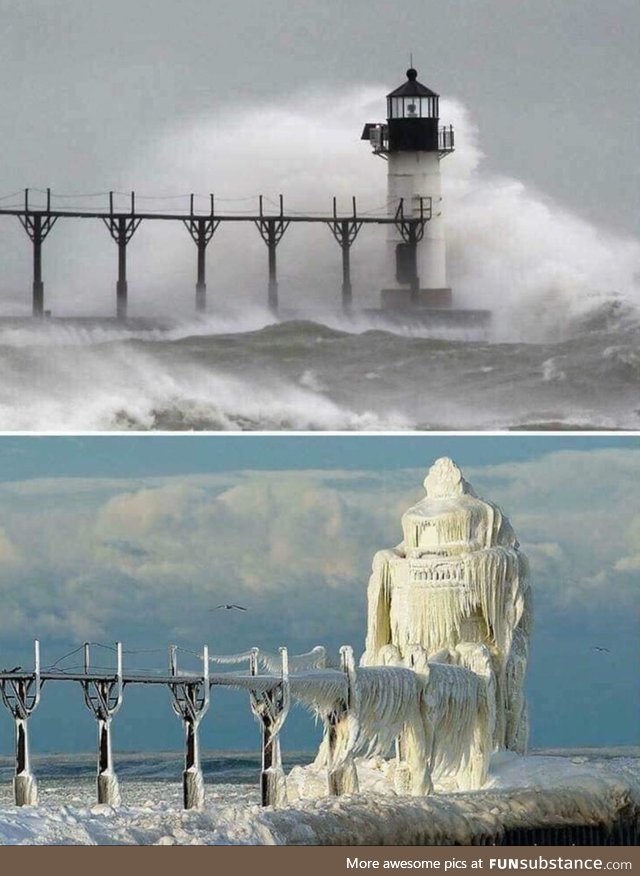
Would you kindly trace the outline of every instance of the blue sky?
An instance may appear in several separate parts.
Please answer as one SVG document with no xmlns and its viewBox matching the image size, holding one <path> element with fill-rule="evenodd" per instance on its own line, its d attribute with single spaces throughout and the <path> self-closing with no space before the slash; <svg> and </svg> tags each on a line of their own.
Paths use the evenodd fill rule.
<svg viewBox="0 0 640 876">
<path fill-rule="evenodd" d="M 99 437 L 63 436 L 5 437 L 0 438 L 0 481 L 62 476 L 79 477 L 143 477 L 237 470 L 245 468 L 261 470 L 327 468 L 390 470 L 423 465 L 430 459 L 443 455 L 454 455 L 461 466 L 533 459 L 556 450 L 638 446 L 638 439 L 612 436 L 518 436 L 336 436 L 316 435 L 267 437 L 245 433 L 238 435 L 199 436 L 195 442 L 192 435 Z"/>
<path fill-rule="evenodd" d="M 0 446 L 0 666 L 28 662 L 31 638 L 40 637 L 46 667 L 84 639 L 107 643 L 122 639 L 126 648 L 148 652 L 126 658 L 138 666 L 163 666 L 170 641 L 198 651 L 205 640 L 214 652 L 235 652 L 255 644 L 271 649 L 286 643 L 294 653 L 321 642 L 334 649 L 347 641 L 361 652 L 366 624 L 366 589 L 373 552 L 400 541 L 399 514 L 423 495 L 422 480 L 429 465 L 442 454 L 454 457 L 479 494 L 498 503 L 510 518 L 530 562 L 536 614 L 528 685 L 534 746 L 604 745 L 637 743 L 640 726 L 637 678 L 640 553 L 640 441 L 630 437 L 556 436 L 200 436 L 2 437 Z M 47 686 L 33 722 L 33 751 L 91 750 L 95 730 L 74 684 Z M 116 749 L 181 748 L 181 727 L 170 709 L 167 691 L 128 690 L 114 729 Z M 204 747 L 243 749 L 256 747 L 257 732 L 243 695 L 214 693 L 212 709 L 203 726 Z M 292 714 L 284 741 L 289 748 L 309 748 L 316 737 L 311 720 L 303 713 Z M 11 752 L 13 731 L 4 710 L 0 711 L 0 753 Z M 209 613 L 210 606 L 236 600 L 250 609 L 244 614 Z M 594 644 L 609 648 L 609 653 L 592 651 Z"/>
</svg>

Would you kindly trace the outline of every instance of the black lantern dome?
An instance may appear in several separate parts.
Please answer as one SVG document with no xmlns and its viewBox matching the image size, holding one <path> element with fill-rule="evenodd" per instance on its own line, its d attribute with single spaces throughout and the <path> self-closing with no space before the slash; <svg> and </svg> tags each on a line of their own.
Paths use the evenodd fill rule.
<svg viewBox="0 0 640 876">
<path fill-rule="evenodd" d="M 387 95 L 388 151 L 439 151 L 439 95 L 418 81 L 417 72 L 413 67 L 406 71 L 407 81 Z"/>
<path fill-rule="evenodd" d="M 454 151 L 454 133 L 452 127 L 440 128 L 439 121 L 439 95 L 418 81 L 416 70 L 412 67 L 406 71 L 407 81 L 387 95 L 387 123 L 366 123 L 360 138 L 370 142 L 375 153 L 385 158 L 391 153 L 405 151 L 437 152 L 440 158 Z"/>
<path fill-rule="evenodd" d="M 417 79 L 417 71 L 413 68 L 409 68 L 406 73 L 407 81 L 387 95 L 387 119 L 413 119 L 418 118 L 439 119 L 439 95 L 421 83 Z"/>
</svg>

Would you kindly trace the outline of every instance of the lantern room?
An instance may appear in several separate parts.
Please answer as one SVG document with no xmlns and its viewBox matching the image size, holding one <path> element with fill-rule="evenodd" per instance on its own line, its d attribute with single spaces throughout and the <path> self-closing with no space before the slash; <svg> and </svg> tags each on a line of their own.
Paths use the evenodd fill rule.
<svg viewBox="0 0 640 876">
<path fill-rule="evenodd" d="M 361 139 L 369 141 L 375 154 L 385 158 L 390 154 L 402 152 L 434 152 L 441 158 L 454 151 L 454 133 L 451 126 L 441 128 L 439 124 L 439 95 L 418 81 L 416 70 L 412 67 L 406 71 L 407 81 L 387 95 L 387 123 L 367 123 L 364 128 Z"/>
<path fill-rule="evenodd" d="M 405 151 L 439 151 L 439 96 L 417 80 L 417 71 L 411 67 L 407 72 L 407 81 L 387 95 L 388 152 Z"/>
<path fill-rule="evenodd" d="M 439 119 L 439 96 L 428 88 L 417 81 L 417 71 L 411 67 L 407 72 L 407 81 L 387 96 L 387 117 L 388 121 L 396 119 Z"/>
</svg>

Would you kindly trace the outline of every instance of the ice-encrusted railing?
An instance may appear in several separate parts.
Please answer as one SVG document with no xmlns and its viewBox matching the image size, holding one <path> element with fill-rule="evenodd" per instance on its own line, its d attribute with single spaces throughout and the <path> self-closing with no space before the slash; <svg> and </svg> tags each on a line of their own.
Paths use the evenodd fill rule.
<svg viewBox="0 0 640 876">
<path fill-rule="evenodd" d="M 285 804 L 286 792 L 279 737 L 293 700 L 310 710 L 323 724 L 325 734 L 315 764 L 326 769 L 328 794 L 341 795 L 359 790 L 354 756 L 384 754 L 396 743 L 395 787 L 399 792 L 420 795 L 431 792 L 433 770 L 463 776 L 462 787 L 479 787 L 485 781 L 492 727 L 485 681 L 481 674 L 461 667 L 431 664 L 418 646 L 406 666 L 392 647 L 385 654 L 385 665 L 357 667 L 351 646 L 342 646 L 336 665 L 332 666 L 322 645 L 306 653 L 290 656 L 284 647 L 276 654 L 256 648 L 232 655 L 210 654 L 206 645 L 198 652 L 171 645 L 168 670 L 124 668 L 124 656 L 155 651 L 123 651 L 121 642 L 112 647 L 88 642 L 42 669 L 39 642 L 34 643 L 34 668 L 0 669 L 0 696 L 13 717 L 16 730 L 16 766 L 14 792 L 16 805 L 36 805 L 39 796 L 29 757 L 29 718 L 39 703 L 43 685 L 66 680 L 81 684 L 85 703 L 98 725 L 97 782 L 98 802 L 118 806 L 121 800 L 111 747 L 111 725 L 123 703 L 125 688 L 135 685 L 161 685 L 169 688 L 173 710 L 183 723 L 185 734 L 185 766 L 183 774 L 184 808 L 200 808 L 204 803 L 204 782 L 200 759 L 199 727 L 210 706 L 210 689 L 217 685 L 247 692 L 252 713 L 261 727 L 261 761 L 260 785 L 262 806 Z M 109 667 L 92 662 L 94 648 L 110 649 L 116 658 Z M 180 652 L 201 663 L 198 671 L 180 669 L 178 659 Z M 68 660 L 81 651 L 81 664 L 68 664 Z M 225 666 L 223 673 L 211 668 Z"/>
<path fill-rule="evenodd" d="M 112 722 L 123 702 L 125 688 L 134 685 L 161 685 L 169 688 L 173 710 L 183 723 L 185 732 L 185 764 L 183 786 L 185 808 L 200 808 L 204 802 L 204 784 L 200 760 L 199 727 L 210 706 L 210 691 L 213 686 L 222 686 L 246 691 L 249 695 L 251 710 L 261 726 L 262 740 L 261 799 L 264 806 L 282 803 L 286 798 L 280 751 L 279 735 L 288 714 L 291 696 L 317 703 L 328 703 L 327 709 L 338 709 L 337 704 L 346 697 L 346 683 L 341 670 L 326 668 L 326 650 L 319 645 L 308 653 L 289 657 L 285 647 L 275 654 L 255 648 L 238 654 L 224 655 L 210 654 L 206 645 L 200 653 L 170 646 L 168 672 L 155 669 L 125 669 L 123 654 L 155 653 L 145 650 L 123 652 L 121 642 L 112 647 L 97 643 L 85 643 L 44 668 L 41 663 L 39 642 L 35 641 L 33 668 L 28 670 L 20 666 L 0 670 L 0 697 L 12 716 L 15 727 L 16 767 L 13 782 L 16 805 L 36 805 L 38 800 L 37 782 L 30 761 L 29 720 L 39 703 L 43 685 L 61 681 L 72 681 L 82 685 L 85 705 L 92 713 L 98 725 L 97 781 L 98 802 L 117 806 L 120 802 L 118 782 L 113 762 L 111 739 Z M 91 658 L 96 647 L 113 650 L 116 665 L 94 664 Z M 180 652 L 199 658 L 200 671 L 184 670 L 177 664 Z M 247 670 L 212 672 L 212 666 L 240 667 L 244 663 Z M 72 665 L 68 662 L 75 654 L 81 654 L 81 662 Z M 316 691 L 315 699 L 308 694 L 311 689 Z"/>
</svg>

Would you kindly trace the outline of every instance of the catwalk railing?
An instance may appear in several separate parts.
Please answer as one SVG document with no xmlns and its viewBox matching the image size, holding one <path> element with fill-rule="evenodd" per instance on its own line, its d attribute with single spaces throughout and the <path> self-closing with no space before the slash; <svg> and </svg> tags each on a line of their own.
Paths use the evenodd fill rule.
<svg viewBox="0 0 640 876">
<path fill-rule="evenodd" d="M 206 645 L 198 656 L 202 663 L 201 672 L 195 673 L 178 669 L 178 646 L 169 647 L 168 671 L 127 671 L 124 667 L 122 643 L 114 646 L 115 665 L 109 669 L 91 667 L 91 643 L 85 643 L 76 651 L 83 651 L 80 668 L 60 669 L 60 660 L 43 670 L 40 657 L 40 645 L 35 641 L 33 670 L 25 670 L 20 666 L 0 670 L 0 697 L 12 716 L 15 727 L 15 754 L 14 797 L 17 805 L 35 805 L 38 799 L 37 782 L 30 763 L 29 720 L 39 704 L 43 687 L 63 682 L 80 684 L 85 704 L 96 720 L 98 732 L 97 769 L 97 802 L 116 805 L 120 803 L 119 787 L 113 761 L 111 732 L 113 720 L 123 703 L 126 689 L 139 685 L 154 685 L 169 688 L 173 710 L 183 723 L 185 738 L 185 767 L 182 775 L 184 808 L 200 808 L 204 802 L 204 785 L 200 759 L 199 727 L 210 706 L 212 687 L 229 687 L 249 694 L 250 709 L 260 726 L 262 762 L 260 784 L 262 805 L 272 805 L 285 800 L 279 736 L 288 714 L 292 695 L 298 699 L 316 688 L 330 699 L 330 711 L 347 709 L 349 697 L 349 666 L 353 664 L 353 654 L 349 647 L 341 649 L 341 669 L 326 668 L 326 652 L 320 645 L 308 654 L 292 658 L 296 674 L 290 675 L 287 648 L 281 648 L 278 655 L 271 655 L 256 648 L 238 655 L 210 655 Z M 210 672 L 211 664 L 229 665 L 247 663 L 247 671 Z M 328 782 L 334 793 L 340 793 L 339 783 L 329 775 Z"/>
<path fill-rule="evenodd" d="M 51 314 L 45 308 L 42 256 L 43 244 L 59 219 L 97 219 L 103 222 L 117 246 L 118 268 L 116 287 L 116 318 L 127 319 L 129 292 L 127 274 L 127 248 L 141 222 L 158 221 L 178 222 L 184 225 L 196 245 L 197 252 L 195 306 L 199 313 L 207 308 L 206 249 L 222 223 L 249 223 L 255 226 L 267 247 L 268 255 L 267 301 L 271 312 L 277 313 L 279 304 L 276 250 L 291 224 L 318 224 L 327 226 L 340 247 L 342 258 L 341 304 L 344 311 L 350 312 L 353 300 L 350 251 L 363 225 L 395 225 L 408 245 L 415 246 L 422 237 L 425 224 L 432 218 L 431 198 L 414 197 L 410 206 L 402 200 L 367 212 L 359 211 L 355 197 L 351 199 L 351 211 L 339 214 L 335 196 L 331 212 L 310 214 L 285 209 L 282 194 L 270 212 L 265 209 L 266 198 L 259 194 L 255 204 L 242 211 L 219 211 L 213 193 L 205 199 L 197 195 L 180 196 L 179 206 L 170 211 L 139 208 L 139 200 L 156 203 L 164 198 L 136 198 L 135 191 L 126 194 L 126 208 L 121 207 L 124 194 L 112 192 L 83 196 L 102 199 L 100 204 L 87 207 L 70 206 L 69 199 L 77 196 L 56 195 L 49 190 L 27 190 L 0 197 L 0 216 L 18 217 L 32 244 L 33 256 L 32 311 L 34 317 Z"/>
</svg>

